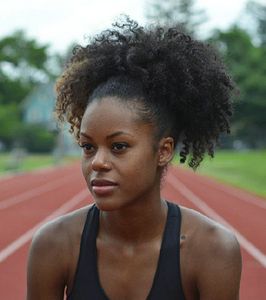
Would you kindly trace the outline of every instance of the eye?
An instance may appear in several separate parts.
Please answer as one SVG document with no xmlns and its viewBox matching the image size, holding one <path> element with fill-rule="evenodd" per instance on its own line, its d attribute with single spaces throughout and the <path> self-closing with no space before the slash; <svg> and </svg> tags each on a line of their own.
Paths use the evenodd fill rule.
<svg viewBox="0 0 266 300">
<path fill-rule="evenodd" d="M 130 146 L 127 143 L 123 142 L 115 142 L 117 143 L 113 143 L 112 146 L 112 150 L 117 153 L 119 153 L 124 151 Z"/>
<path fill-rule="evenodd" d="M 85 144 L 81 144 L 80 146 L 82 149 L 84 154 L 89 155 L 93 154 L 95 150 L 95 147 L 91 144 L 87 143 Z"/>
</svg>

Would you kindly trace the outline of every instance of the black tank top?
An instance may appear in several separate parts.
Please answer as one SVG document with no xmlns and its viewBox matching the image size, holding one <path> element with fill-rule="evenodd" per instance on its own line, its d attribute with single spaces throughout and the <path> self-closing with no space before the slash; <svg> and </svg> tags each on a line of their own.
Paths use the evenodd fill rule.
<svg viewBox="0 0 266 300">
<path fill-rule="evenodd" d="M 164 231 L 157 269 L 153 281 L 152 287 L 146 300 L 185 300 L 181 284 L 180 263 L 180 235 L 181 217 L 180 208 L 173 203 L 167 202 L 168 208 L 167 219 Z M 99 224 L 99 209 L 94 205 L 89 209 L 82 235 L 79 259 L 72 289 L 67 298 L 69 300 L 109 300 L 100 284 L 97 266 L 97 258 L 96 241 Z"/>
</svg>

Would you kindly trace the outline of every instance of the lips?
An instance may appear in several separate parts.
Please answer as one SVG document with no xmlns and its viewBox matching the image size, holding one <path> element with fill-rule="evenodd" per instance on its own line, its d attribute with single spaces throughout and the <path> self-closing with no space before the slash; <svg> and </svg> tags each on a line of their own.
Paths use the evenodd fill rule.
<svg viewBox="0 0 266 300">
<path fill-rule="evenodd" d="M 92 190 L 96 195 L 103 196 L 111 194 L 117 187 L 119 185 L 113 181 L 105 179 L 93 179 L 92 181 L 91 179 L 91 184 Z"/>
</svg>

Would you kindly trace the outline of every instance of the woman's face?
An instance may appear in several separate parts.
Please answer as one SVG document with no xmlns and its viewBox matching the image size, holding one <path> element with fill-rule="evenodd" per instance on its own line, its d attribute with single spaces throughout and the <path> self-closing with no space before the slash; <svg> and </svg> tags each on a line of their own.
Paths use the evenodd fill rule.
<svg viewBox="0 0 266 300">
<path fill-rule="evenodd" d="M 148 200 L 158 194 L 160 183 L 160 173 L 158 167 L 159 152 L 154 149 L 154 127 L 150 124 L 146 124 L 138 119 L 137 110 L 122 103 L 118 98 L 110 97 L 105 98 L 91 102 L 85 112 L 81 123 L 79 143 L 83 149 L 82 166 L 82 171 L 90 191 L 99 209 L 104 210 L 113 210 L 128 206 L 140 201 Z"/>
</svg>

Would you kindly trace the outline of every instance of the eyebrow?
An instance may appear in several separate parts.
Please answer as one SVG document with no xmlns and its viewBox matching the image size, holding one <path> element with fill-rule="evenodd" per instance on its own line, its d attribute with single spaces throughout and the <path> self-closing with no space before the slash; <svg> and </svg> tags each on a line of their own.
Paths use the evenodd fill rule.
<svg viewBox="0 0 266 300">
<path fill-rule="evenodd" d="M 131 134 L 123 131 L 119 131 L 115 132 L 107 136 L 107 139 L 110 139 L 120 135 L 125 135 L 132 136 Z M 92 140 L 92 137 L 83 132 L 81 132 L 80 135 Z"/>
</svg>

